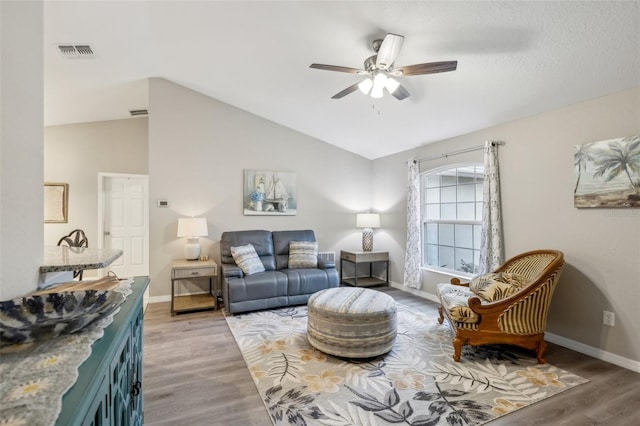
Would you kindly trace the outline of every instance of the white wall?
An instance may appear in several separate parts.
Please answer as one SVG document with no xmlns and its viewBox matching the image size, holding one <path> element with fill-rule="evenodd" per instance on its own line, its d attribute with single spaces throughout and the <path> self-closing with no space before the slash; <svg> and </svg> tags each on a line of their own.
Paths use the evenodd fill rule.
<svg viewBox="0 0 640 426">
<path fill-rule="evenodd" d="M 390 240 L 398 242 L 398 252 L 393 254 L 394 264 L 403 264 L 406 226 L 395 221 L 403 219 L 406 200 L 397 201 L 399 191 L 405 193 L 406 169 L 404 163 L 410 157 L 422 158 L 481 144 L 486 140 L 503 140 L 507 144 L 500 148 L 500 165 L 506 256 L 510 257 L 524 251 L 540 248 L 556 248 L 565 253 L 566 266 L 552 302 L 548 325 L 548 332 L 630 360 L 640 361 L 640 323 L 636 320 L 640 301 L 640 209 L 576 209 L 573 205 L 573 188 L 575 184 L 573 153 L 574 145 L 640 134 L 640 87 L 469 134 L 374 161 L 374 190 L 376 202 L 392 200 L 389 214 L 394 217 L 395 226 L 387 229 Z M 421 171 L 447 164 L 473 160 L 481 161 L 481 151 L 422 164 Z M 426 272 L 421 290 L 434 295 L 436 283 L 449 281 L 448 276 Z M 602 325 L 602 311 L 606 309 L 616 313 L 616 324 L 613 328 Z M 402 282 L 401 268 L 392 269 L 393 281 Z M 395 182 L 384 187 L 384 182 Z"/>
<path fill-rule="evenodd" d="M 181 258 L 185 240 L 176 238 L 178 217 L 203 216 L 208 219 L 209 237 L 200 239 L 204 252 L 219 261 L 219 238 L 225 230 L 256 229 L 278 230 L 289 229 L 314 229 L 322 251 L 338 251 L 342 249 L 357 249 L 360 245 L 360 231 L 355 228 L 355 213 L 371 209 L 371 161 L 195 92 L 163 79 L 153 78 L 149 84 L 149 96 L 150 256 L 151 296 L 170 295 L 170 265 L 172 260 Z M 295 172 L 297 176 L 298 204 L 297 216 L 243 216 L 243 173 L 244 169 L 260 169 Z M 156 199 L 168 199 L 170 208 L 156 208 Z"/>
<path fill-rule="evenodd" d="M 0 100 L 0 294 L 0 301 L 20 296 L 37 288 L 38 270 L 43 261 L 43 170 L 43 5 L 41 1 L 20 2 L 2 1 L 0 5 L 0 43 L 1 47 Z"/>
<path fill-rule="evenodd" d="M 114 173 L 147 174 L 148 140 L 148 119 L 143 117 L 129 119 L 56 126 L 47 127 L 44 131 L 44 180 L 48 182 L 61 182 L 69 184 L 68 223 L 48 223 L 44 225 L 44 245 L 56 245 L 60 238 L 75 229 L 83 229 L 91 247 L 97 247 L 98 237 L 98 173 Z M 88 270 L 84 276 L 90 278 L 97 274 L 97 270 Z"/>
</svg>

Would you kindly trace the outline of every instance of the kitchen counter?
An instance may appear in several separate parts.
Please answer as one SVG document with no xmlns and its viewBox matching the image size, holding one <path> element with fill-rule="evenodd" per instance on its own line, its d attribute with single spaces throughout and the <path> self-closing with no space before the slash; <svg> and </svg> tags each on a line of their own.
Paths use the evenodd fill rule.
<svg viewBox="0 0 640 426">
<path fill-rule="evenodd" d="M 44 259 L 44 265 L 39 268 L 41 274 L 64 271 L 72 271 L 90 269 L 97 269 L 105 267 L 109 265 L 123 254 L 122 250 L 99 248 L 83 248 L 63 246 L 45 246 Z"/>
</svg>

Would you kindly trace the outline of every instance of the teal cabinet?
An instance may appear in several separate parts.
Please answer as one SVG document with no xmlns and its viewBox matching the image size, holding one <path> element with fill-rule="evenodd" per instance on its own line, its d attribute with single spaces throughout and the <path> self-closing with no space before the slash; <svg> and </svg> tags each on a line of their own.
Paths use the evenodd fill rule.
<svg viewBox="0 0 640 426">
<path fill-rule="evenodd" d="M 93 344 L 91 356 L 78 368 L 79 377 L 75 384 L 64 396 L 62 402 L 62 410 L 55 424 L 61 426 L 105 426 L 109 425 L 126 426 L 141 426 L 143 422 L 143 360 L 142 356 L 143 320 L 143 294 L 149 283 L 149 277 L 136 277 L 132 287 L 133 292 L 122 305 L 120 311 L 114 318 L 113 322 L 104 331 L 104 336 Z"/>
<path fill-rule="evenodd" d="M 109 418 L 108 413 L 110 389 L 108 378 L 107 378 L 106 374 L 99 378 L 100 384 L 98 390 L 98 392 L 92 402 L 92 404 L 89 408 L 88 413 L 82 421 L 81 426 L 90 426 L 105 425 L 109 424 Z"/>
</svg>

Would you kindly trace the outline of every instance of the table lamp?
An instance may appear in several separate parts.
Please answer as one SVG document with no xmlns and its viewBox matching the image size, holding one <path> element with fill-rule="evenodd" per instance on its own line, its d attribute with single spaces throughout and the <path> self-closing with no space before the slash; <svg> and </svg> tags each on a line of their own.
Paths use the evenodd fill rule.
<svg viewBox="0 0 640 426">
<path fill-rule="evenodd" d="M 187 237 L 187 242 L 184 248 L 184 257 L 188 260 L 196 260 L 200 258 L 201 248 L 198 237 L 204 236 L 208 236 L 207 218 L 179 218 L 178 223 L 177 236 L 178 238 Z"/>
<path fill-rule="evenodd" d="M 375 213 L 364 213 L 362 214 L 357 214 L 356 223 L 356 227 L 360 228 L 364 228 L 362 235 L 362 247 L 363 251 L 372 251 L 373 247 L 373 228 L 377 228 L 380 227 L 380 219 L 379 214 Z"/>
</svg>

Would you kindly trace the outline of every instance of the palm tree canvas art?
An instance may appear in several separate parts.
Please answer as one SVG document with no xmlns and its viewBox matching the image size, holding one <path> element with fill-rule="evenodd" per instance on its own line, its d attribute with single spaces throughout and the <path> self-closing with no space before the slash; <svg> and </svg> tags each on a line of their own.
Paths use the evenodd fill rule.
<svg viewBox="0 0 640 426">
<path fill-rule="evenodd" d="M 577 145 L 574 151 L 574 166 L 576 174 L 576 180 L 574 190 L 574 207 L 640 207 L 640 135 L 628 137 Z"/>
</svg>

